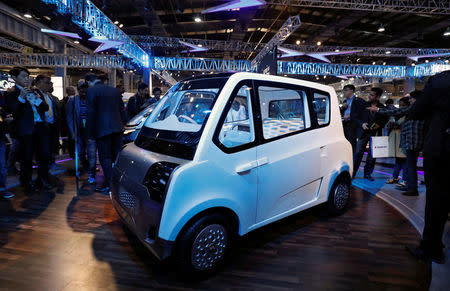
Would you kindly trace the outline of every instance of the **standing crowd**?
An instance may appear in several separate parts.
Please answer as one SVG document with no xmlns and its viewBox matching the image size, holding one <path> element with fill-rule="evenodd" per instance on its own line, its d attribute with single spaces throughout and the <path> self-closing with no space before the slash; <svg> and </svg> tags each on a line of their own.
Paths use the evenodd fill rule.
<svg viewBox="0 0 450 291">
<path fill-rule="evenodd" d="M 161 93 L 160 88 L 154 88 L 153 92 L 156 97 L 150 98 L 147 84 L 140 84 L 136 95 L 130 98 L 127 109 L 121 97 L 124 92 L 123 86 L 112 87 L 106 84 L 108 80 L 105 75 L 87 74 L 84 79 L 79 80 L 77 88 L 67 86 L 65 99 L 60 100 L 52 94 L 53 86 L 50 76 L 40 75 L 32 79 L 28 70 L 20 67 L 14 67 L 9 73 L 16 85 L 0 96 L 0 198 L 7 199 L 15 196 L 6 189 L 7 175 L 19 174 L 20 183 L 26 195 L 39 191 L 48 191 L 56 186 L 57 178 L 50 175 L 50 170 L 56 168 L 56 157 L 62 149 L 68 151 L 70 156 L 74 157 L 76 148 L 82 167 L 81 174 L 87 172 L 90 185 L 96 183 L 96 170 L 97 152 L 104 176 L 103 182 L 96 187 L 96 191 L 106 193 L 110 191 L 110 186 L 113 163 L 122 146 L 122 136 L 126 122 L 146 107 L 159 100 Z M 37 179 L 33 180 L 32 174 L 33 167 L 37 167 Z M 6 147 L 9 142 L 9 151 Z"/>
<path fill-rule="evenodd" d="M 396 188 L 403 191 L 403 195 L 410 196 L 419 196 L 418 185 L 417 164 L 420 153 L 423 153 L 424 174 L 425 178 L 423 182 L 426 186 L 425 225 L 421 242 L 419 246 L 408 245 L 407 250 L 417 258 L 441 263 L 445 262 L 444 246 L 442 239 L 443 234 L 450 210 L 450 193 L 446 181 L 450 176 L 450 70 L 430 77 L 423 91 L 414 91 L 399 100 L 399 109 L 393 105 L 393 100 L 388 100 L 384 106 L 379 101 L 383 91 L 379 88 L 372 88 L 367 101 L 355 96 L 356 88 L 352 85 L 346 85 L 343 90 L 346 99 L 341 111 L 345 136 L 352 146 L 353 152 L 353 179 L 357 173 L 366 150 L 366 146 L 371 143 L 372 137 L 381 135 L 384 127 L 389 136 L 389 146 L 395 158 L 395 163 L 392 176 L 386 183 L 391 184 L 398 183 Z M 364 179 L 374 181 L 372 174 L 375 163 L 371 150 L 368 150 L 363 175 Z M 399 175 L 403 169 L 403 181 L 399 181 Z"/>
</svg>

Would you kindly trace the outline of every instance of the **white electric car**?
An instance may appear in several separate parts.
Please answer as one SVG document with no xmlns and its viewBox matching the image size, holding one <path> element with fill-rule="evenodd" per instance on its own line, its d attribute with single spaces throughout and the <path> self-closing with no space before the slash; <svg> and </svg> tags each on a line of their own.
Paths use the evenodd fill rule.
<svg viewBox="0 0 450 291">
<path fill-rule="evenodd" d="M 236 73 L 195 77 L 178 83 L 175 88 L 160 101 L 145 122 L 134 143 L 128 144 L 120 153 L 114 169 L 111 198 L 118 213 L 140 240 L 161 260 L 173 254 L 185 267 L 195 272 L 212 272 L 222 263 L 234 238 L 318 204 L 325 203 L 333 215 L 344 212 L 349 202 L 352 167 L 352 148 L 344 137 L 336 94 L 332 87 L 296 79 L 251 73 Z"/>
</svg>

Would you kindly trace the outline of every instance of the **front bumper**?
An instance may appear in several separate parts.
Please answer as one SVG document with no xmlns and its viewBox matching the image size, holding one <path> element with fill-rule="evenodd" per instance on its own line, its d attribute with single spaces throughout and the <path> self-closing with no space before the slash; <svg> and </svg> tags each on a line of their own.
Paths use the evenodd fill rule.
<svg viewBox="0 0 450 291">
<path fill-rule="evenodd" d="M 162 210 L 162 203 L 151 200 L 147 188 L 143 185 L 135 181 L 116 167 L 113 170 L 113 174 L 111 186 L 111 200 L 118 214 L 127 225 L 150 251 L 159 259 L 162 260 L 170 256 L 173 248 L 174 242 L 164 240 L 158 237 L 158 233 Z"/>
</svg>

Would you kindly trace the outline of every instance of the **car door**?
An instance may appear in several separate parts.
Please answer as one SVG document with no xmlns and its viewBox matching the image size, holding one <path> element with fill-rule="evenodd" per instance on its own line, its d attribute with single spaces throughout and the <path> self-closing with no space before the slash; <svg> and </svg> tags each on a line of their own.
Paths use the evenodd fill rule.
<svg viewBox="0 0 450 291">
<path fill-rule="evenodd" d="M 280 218 L 304 207 L 317 198 L 320 182 L 320 148 L 317 144 L 317 135 L 313 129 L 310 116 L 310 105 L 308 101 L 309 88 L 280 83 L 256 81 L 255 91 L 257 98 L 259 112 L 257 121 L 260 143 L 257 150 L 258 182 L 257 224 L 272 219 Z"/>
<path fill-rule="evenodd" d="M 220 185 L 220 191 L 227 191 L 231 198 L 244 210 L 240 214 L 240 218 L 242 227 L 247 228 L 255 223 L 256 215 L 257 185 L 257 175 L 256 152 L 257 139 L 255 133 L 253 108 L 254 106 L 251 81 L 241 81 L 236 86 L 229 98 L 218 123 L 214 134 L 213 141 L 217 148 L 210 151 L 211 162 L 217 163 L 216 168 L 221 169 L 217 175 L 217 181 L 213 182 Z"/>
</svg>

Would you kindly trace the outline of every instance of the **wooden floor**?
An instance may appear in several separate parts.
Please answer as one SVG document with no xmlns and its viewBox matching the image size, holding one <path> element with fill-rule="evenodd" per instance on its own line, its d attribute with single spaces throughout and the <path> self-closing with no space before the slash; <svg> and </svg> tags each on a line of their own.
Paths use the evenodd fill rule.
<svg viewBox="0 0 450 291">
<path fill-rule="evenodd" d="M 65 183 L 57 193 L 43 193 L 27 197 L 16 190 L 17 196 L 10 202 L 0 201 L 0 290 L 130 290 L 167 289 L 300 290 L 427 290 L 431 279 L 430 265 L 416 261 L 404 250 L 404 244 L 419 241 L 419 235 L 409 223 L 391 207 L 375 197 L 356 189 L 352 191 L 354 199 L 348 212 L 340 217 L 329 217 L 320 206 L 251 233 L 240 241 L 229 262 L 218 274 L 206 280 L 198 282 L 189 281 L 173 271 L 173 266 L 167 263 L 160 263 L 124 228 L 113 208 L 108 196 L 87 191 L 77 196 L 73 177 L 67 175 L 60 178 Z"/>
</svg>

